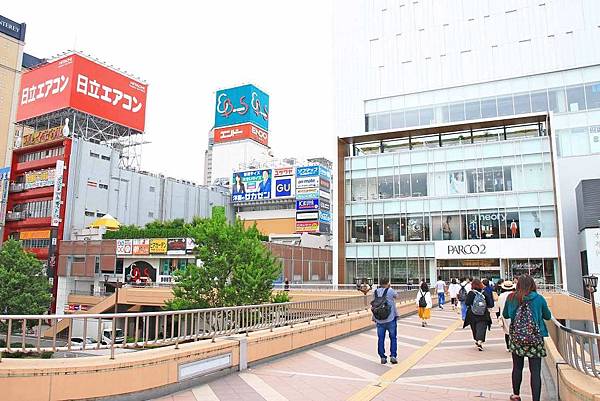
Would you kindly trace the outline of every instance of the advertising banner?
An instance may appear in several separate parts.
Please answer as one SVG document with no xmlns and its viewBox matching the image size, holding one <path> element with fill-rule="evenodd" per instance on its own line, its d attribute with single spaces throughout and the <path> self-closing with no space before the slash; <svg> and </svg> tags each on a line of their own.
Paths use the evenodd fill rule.
<svg viewBox="0 0 600 401">
<path fill-rule="evenodd" d="M 192 253 L 196 246 L 195 242 L 193 238 L 186 238 L 186 249 L 187 253 Z"/>
<path fill-rule="evenodd" d="M 19 96 L 19 106 L 17 110 L 17 121 L 21 121 L 58 110 L 70 107 L 139 131 L 144 131 L 146 105 L 147 85 L 124 75 L 112 69 L 77 54 L 72 54 L 22 74 Z"/>
<path fill-rule="evenodd" d="M 317 211 L 303 211 L 301 212 L 297 212 L 296 215 L 296 220 L 315 220 L 315 221 L 319 219 L 319 212 Z"/>
<path fill-rule="evenodd" d="M 328 180 L 331 180 L 332 176 L 331 170 L 323 166 L 320 166 L 319 175 L 324 178 Z"/>
<path fill-rule="evenodd" d="M 294 192 L 293 177 L 289 177 L 285 178 L 281 177 L 275 179 L 275 198 L 283 198 L 290 197 L 294 196 Z"/>
<path fill-rule="evenodd" d="M 319 194 L 317 197 L 326 198 L 324 199 L 330 200 L 331 198 L 331 194 L 328 192 L 321 190 L 320 189 Z"/>
<path fill-rule="evenodd" d="M 9 189 L 10 177 L 10 167 L 4 167 L 0 169 L 0 220 L 1 218 L 0 224 L 4 222 L 4 220 L 6 213 L 6 209 Z"/>
<path fill-rule="evenodd" d="M 48 229 L 46 230 L 37 230 L 21 231 L 19 234 L 19 240 L 36 239 L 46 239 L 50 238 L 51 232 L 52 231 Z"/>
<path fill-rule="evenodd" d="M 21 142 L 20 147 L 27 147 L 31 146 L 50 142 L 58 140 L 62 140 L 64 138 L 63 133 L 64 126 L 60 126 L 42 130 L 36 131 L 23 135 Z"/>
<path fill-rule="evenodd" d="M 320 178 L 319 183 L 320 189 L 326 191 L 326 192 L 330 192 L 331 183 L 329 180 L 322 178 Z"/>
<path fill-rule="evenodd" d="M 61 199 L 63 183 L 64 161 L 62 160 L 57 160 L 56 165 L 54 181 L 53 197 L 52 202 L 51 226 L 55 227 L 59 226 L 61 220 L 60 215 L 61 203 Z"/>
<path fill-rule="evenodd" d="M 236 141 L 244 139 L 251 139 L 263 145 L 268 145 L 268 133 L 252 124 L 248 123 L 219 128 L 214 128 L 214 143 L 222 143 Z"/>
<path fill-rule="evenodd" d="M 167 239 L 161 238 L 163 239 L 150 239 L 149 242 L 149 253 L 152 254 L 166 254 L 167 252 Z"/>
<path fill-rule="evenodd" d="M 132 250 L 133 242 L 131 239 L 119 239 L 117 240 L 116 241 L 116 251 L 117 255 L 130 255 L 132 254 Z"/>
<path fill-rule="evenodd" d="M 232 181 L 232 201 L 237 202 L 258 200 L 271 199 L 271 192 L 272 180 L 271 182 L 272 172 L 270 169 L 260 169 L 262 170 L 257 170 L 234 173 Z"/>
<path fill-rule="evenodd" d="M 156 282 L 156 269 L 152 265 L 145 261 L 137 261 L 129 265 L 125 270 L 126 283 L 139 283 Z"/>
<path fill-rule="evenodd" d="M 329 223 L 320 222 L 319 227 L 319 232 L 325 234 L 330 234 L 331 232 L 331 224 Z"/>
<path fill-rule="evenodd" d="M 294 174 L 294 168 L 292 167 L 285 167 L 281 168 L 277 168 L 273 170 L 273 175 L 274 177 L 278 177 L 293 176 Z"/>
<path fill-rule="evenodd" d="M 221 127 L 246 123 L 252 123 L 261 128 L 268 131 L 268 118 L 269 96 L 257 88 L 252 84 L 217 91 L 216 96 L 215 121 L 215 127 Z"/>
<path fill-rule="evenodd" d="M 298 200 L 317 199 L 319 198 L 319 192 L 314 190 L 315 189 L 310 189 L 308 190 L 312 192 L 303 192 L 297 191 L 296 198 Z"/>
<path fill-rule="evenodd" d="M 318 221 L 297 221 L 296 224 L 296 232 L 318 232 L 319 230 L 319 225 Z"/>
<path fill-rule="evenodd" d="M 319 219 L 321 222 L 330 223 L 331 221 L 331 213 L 327 211 L 321 210 L 319 213 Z"/>
<path fill-rule="evenodd" d="M 318 176 L 319 174 L 319 166 L 306 166 L 304 167 L 297 167 L 296 170 L 296 175 L 297 177 L 301 177 Z"/>
<path fill-rule="evenodd" d="M 24 189 L 30 189 L 42 187 L 51 186 L 54 184 L 55 173 L 55 169 L 47 169 L 49 170 L 30 171 L 25 174 L 25 178 Z"/>
<path fill-rule="evenodd" d="M 296 209 L 297 211 L 306 210 L 318 210 L 319 208 L 319 200 L 317 199 L 307 199 L 305 200 L 296 200 Z"/>
<path fill-rule="evenodd" d="M 133 240 L 132 249 L 132 254 L 135 255 L 148 255 L 149 253 L 149 239 L 135 239 Z"/>
<path fill-rule="evenodd" d="M 321 211 L 322 210 L 329 211 L 331 210 L 330 203 L 329 201 L 323 198 L 322 197 L 319 201 Z"/>
<path fill-rule="evenodd" d="M 186 239 L 184 238 L 176 238 L 174 239 L 168 239 L 167 242 L 167 254 L 170 255 L 185 255 L 186 253 Z"/>
<path fill-rule="evenodd" d="M 296 180 L 296 188 L 300 189 L 301 188 L 313 188 L 318 189 L 319 183 L 319 177 L 317 176 L 310 176 L 308 177 L 297 177 Z"/>
</svg>

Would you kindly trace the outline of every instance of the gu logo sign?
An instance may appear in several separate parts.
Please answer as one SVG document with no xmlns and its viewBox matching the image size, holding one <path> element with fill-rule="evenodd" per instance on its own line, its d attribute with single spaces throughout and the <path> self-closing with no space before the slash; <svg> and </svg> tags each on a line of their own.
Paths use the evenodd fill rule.
<svg viewBox="0 0 600 401">
<path fill-rule="evenodd" d="M 286 197 L 291 197 L 293 194 L 292 182 L 292 178 L 284 178 L 280 179 L 275 180 L 275 195 L 277 198 Z"/>
</svg>

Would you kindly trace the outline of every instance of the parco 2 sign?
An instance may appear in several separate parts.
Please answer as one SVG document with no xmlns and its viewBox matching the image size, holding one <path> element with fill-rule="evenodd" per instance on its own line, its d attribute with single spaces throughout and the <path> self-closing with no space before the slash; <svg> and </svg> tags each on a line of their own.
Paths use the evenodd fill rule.
<svg viewBox="0 0 600 401">
<path fill-rule="evenodd" d="M 485 244 L 471 244 L 467 245 L 447 245 L 447 251 L 448 255 L 486 255 L 486 250 L 487 248 Z"/>
</svg>

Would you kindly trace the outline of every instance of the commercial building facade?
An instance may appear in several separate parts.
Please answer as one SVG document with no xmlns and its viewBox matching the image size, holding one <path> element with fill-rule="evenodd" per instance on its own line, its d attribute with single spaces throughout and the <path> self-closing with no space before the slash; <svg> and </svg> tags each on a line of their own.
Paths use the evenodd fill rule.
<svg viewBox="0 0 600 401">
<path fill-rule="evenodd" d="M 408 234 L 399 241 L 406 249 L 406 258 L 418 257 L 409 279 L 452 269 L 458 274 L 476 274 L 483 266 L 487 276 L 509 276 L 524 271 L 533 273 L 539 281 L 566 285 L 570 290 L 581 292 L 581 266 L 579 246 L 573 239 L 578 235 L 575 189 L 581 180 L 599 178 L 600 153 L 598 127 L 600 123 L 600 52 L 595 44 L 600 40 L 600 4 L 591 0 L 539 2 L 472 2 L 466 0 L 452 3 L 391 1 L 357 2 L 341 6 L 336 14 L 336 129 L 340 137 L 337 173 L 347 175 L 337 183 L 341 187 L 366 173 L 366 197 L 391 175 L 386 168 L 398 169 L 398 195 L 397 207 L 410 219 L 410 213 L 423 213 L 423 225 L 429 224 L 429 235 L 424 228 L 422 246 L 416 251 Z M 336 242 L 341 245 L 337 258 L 340 281 L 348 282 L 352 266 L 381 260 L 381 256 L 343 234 Z M 496 244 L 511 243 L 492 264 L 477 262 L 445 262 L 451 249 L 463 249 L 483 240 L 486 235 Z M 351 233 L 353 222 L 365 208 L 365 216 L 389 213 L 379 209 L 380 199 L 352 200 L 352 189 L 338 206 L 345 215 L 336 226 Z M 360 148 L 381 134 L 393 132 L 384 140 L 379 156 L 362 154 Z M 345 148 L 354 134 L 358 154 Z M 531 249 L 527 257 L 514 245 L 520 242 Z M 537 136 L 533 134 L 535 124 L 542 124 Z M 438 139 L 417 136 L 443 134 Z M 448 248 L 447 241 L 464 248 Z M 422 182 L 427 177 L 427 193 Z M 472 227 L 479 237 L 472 238 Z"/>
</svg>

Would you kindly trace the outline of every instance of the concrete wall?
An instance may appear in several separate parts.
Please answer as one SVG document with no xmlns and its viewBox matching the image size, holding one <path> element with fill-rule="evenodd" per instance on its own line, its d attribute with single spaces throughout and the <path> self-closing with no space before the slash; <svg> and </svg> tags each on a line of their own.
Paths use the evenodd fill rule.
<svg viewBox="0 0 600 401">
<path fill-rule="evenodd" d="M 209 217 L 213 206 L 225 206 L 227 215 L 233 219 L 233 210 L 230 205 L 230 196 L 225 189 L 217 187 L 207 187 L 158 175 L 127 170 L 119 168 L 119 153 L 108 147 L 74 138 L 71 159 L 71 171 L 69 175 L 69 192 L 66 216 L 65 239 L 70 239 L 71 230 L 84 228 L 99 216 L 105 213 L 109 213 L 123 224 L 133 224 L 141 226 L 155 220 L 169 220 L 180 218 L 190 221 L 194 216 Z"/>
</svg>

